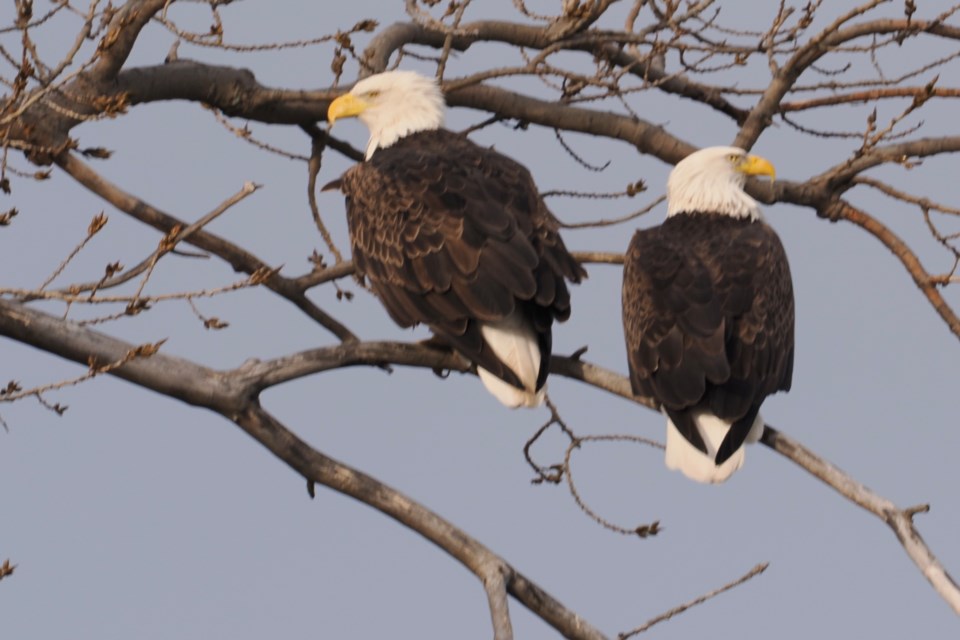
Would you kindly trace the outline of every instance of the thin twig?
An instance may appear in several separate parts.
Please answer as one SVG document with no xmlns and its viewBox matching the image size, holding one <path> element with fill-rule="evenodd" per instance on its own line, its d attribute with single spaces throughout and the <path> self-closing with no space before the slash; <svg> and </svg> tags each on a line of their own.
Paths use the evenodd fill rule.
<svg viewBox="0 0 960 640">
<path fill-rule="evenodd" d="M 716 596 L 740 585 L 765 571 L 769 565 L 768 561 L 755 566 L 743 576 L 723 586 L 686 603 L 673 608 L 657 616 L 646 623 L 628 632 L 618 634 L 618 640 L 625 640 L 646 631 L 658 623 L 668 620 L 674 616 L 679 614 Z"/>
<path fill-rule="evenodd" d="M 17 567 L 17 564 L 11 564 L 9 559 L 6 559 L 0 567 L 0 580 L 7 577 L 12 575 Z"/>
<path fill-rule="evenodd" d="M 335 243 L 320 214 L 316 196 L 316 181 L 322 166 L 322 159 L 329 135 L 314 124 L 309 125 L 300 126 L 311 138 L 311 154 L 308 164 L 308 177 L 307 192 L 308 202 L 315 225 L 320 233 L 323 240 L 334 257 L 336 265 L 344 262 L 344 258 Z"/>
<path fill-rule="evenodd" d="M 83 250 L 91 239 L 104 227 L 108 219 L 102 211 L 93 218 L 89 226 L 85 237 L 44 281 L 38 288 L 41 292 L 58 277 L 72 260 Z"/>
</svg>

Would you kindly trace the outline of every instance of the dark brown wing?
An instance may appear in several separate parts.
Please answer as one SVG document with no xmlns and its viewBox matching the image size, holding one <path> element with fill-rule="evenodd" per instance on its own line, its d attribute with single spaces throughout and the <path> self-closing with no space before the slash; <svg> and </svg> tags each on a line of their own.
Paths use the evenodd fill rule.
<svg viewBox="0 0 960 640">
<path fill-rule="evenodd" d="M 658 400 L 683 435 L 705 453 L 706 448 L 692 420 L 692 413 L 705 410 L 734 424 L 717 457 L 718 464 L 741 446 L 766 395 L 790 388 L 793 364 L 794 307 L 791 279 L 785 253 L 777 235 L 764 223 L 706 214 L 682 214 L 670 217 L 662 226 L 636 232 L 626 255 L 623 290 L 623 316 L 631 381 L 634 392 Z"/>
<path fill-rule="evenodd" d="M 519 308 L 532 320 L 540 335 L 542 359 L 539 387 L 545 380 L 550 350 L 550 330 L 553 319 L 565 320 L 570 314 L 570 301 L 565 279 L 578 282 L 585 274 L 566 249 L 528 171 L 518 163 L 445 130 L 411 134 L 350 169 L 343 177 L 340 186 L 346 197 L 353 256 L 358 272 L 366 276 L 394 321 L 403 327 L 424 323 L 472 361 L 514 385 L 521 386 L 515 375 L 495 357 L 484 341 L 477 321 L 500 321 Z"/>
</svg>

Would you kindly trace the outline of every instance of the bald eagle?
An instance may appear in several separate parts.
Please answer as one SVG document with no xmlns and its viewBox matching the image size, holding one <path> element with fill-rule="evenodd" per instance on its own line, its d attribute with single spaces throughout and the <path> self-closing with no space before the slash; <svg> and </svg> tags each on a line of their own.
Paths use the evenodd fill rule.
<svg viewBox="0 0 960 640">
<path fill-rule="evenodd" d="M 767 395 L 790 390 L 794 358 L 794 300 L 787 257 L 777 234 L 763 221 L 759 204 L 742 189 L 748 176 L 766 175 L 774 179 L 774 167 L 766 160 L 734 147 L 715 147 L 699 150 L 678 163 L 669 176 L 667 187 L 668 209 L 666 221 L 656 227 L 636 232 L 626 253 L 622 294 L 624 328 L 633 393 L 656 399 L 667 417 L 666 466 L 700 482 L 721 483 L 744 463 L 744 443 L 758 441 L 765 425 L 758 411 Z"/>
<path fill-rule="evenodd" d="M 353 258 L 358 273 L 365 276 L 393 320 L 403 328 L 426 323 L 437 338 L 476 364 L 479 377 L 490 392 L 507 407 L 537 406 L 543 402 L 552 342 L 551 323 L 569 318 L 571 301 L 565 281 L 578 282 L 587 275 L 566 248 L 558 232 L 558 225 L 543 201 L 528 170 L 510 158 L 442 128 L 446 104 L 436 81 L 413 72 L 394 71 L 367 77 L 330 104 L 327 117 L 331 125 L 339 118 L 358 117 L 370 131 L 365 161 L 354 166 L 334 183 L 345 195 Z"/>
</svg>

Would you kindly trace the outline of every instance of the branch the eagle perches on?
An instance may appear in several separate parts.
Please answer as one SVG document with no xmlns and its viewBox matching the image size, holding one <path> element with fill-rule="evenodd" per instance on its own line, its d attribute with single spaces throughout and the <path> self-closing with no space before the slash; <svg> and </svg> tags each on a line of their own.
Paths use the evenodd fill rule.
<svg viewBox="0 0 960 640">
<path fill-rule="evenodd" d="M 804 127 L 792 119 L 815 108 L 910 97 L 911 105 L 885 125 L 870 117 L 864 130 L 850 133 L 863 143 L 852 154 L 806 180 L 751 186 L 751 195 L 763 202 L 795 204 L 832 221 L 847 221 L 873 236 L 890 250 L 955 337 L 960 338 L 960 319 L 942 291 L 957 280 L 957 236 L 941 230 L 934 215 L 958 215 L 954 208 L 900 190 L 865 175 L 868 170 L 885 165 L 909 166 L 924 159 L 960 151 L 960 135 L 921 139 L 901 129 L 905 118 L 932 100 L 957 98 L 960 91 L 933 80 L 910 85 L 913 79 L 946 63 L 949 57 L 867 88 L 832 77 L 828 96 L 809 99 L 809 88 L 798 84 L 829 53 L 844 49 L 865 54 L 915 38 L 960 41 L 960 29 L 946 23 L 958 8 L 921 19 L 907 1 L 903 17 L 873 16 L 881 1 L 864 2 L 813 33 L 815 2 L 792 14 L 782 8 L 768 32 L 714 43 L 701 35 L 717 18 L 708 12 L 713 3 L 635 2 L 622 31 L 596 27 L 614 1 L 564 2 L 565 14 L 537 17 L 520 2 L 514 2 L 523 21 L 489 20 L 463 23 L 467 1 L 438 20 L 415 0 L 406 0 L 410 20 L 377 30 L 372 20 L 318 41 L 337 42 L 335 78 L 351 57 L 361 75 L 386 69 L 420 46 L 441 54 L 438 63 L 450 106 L 480 110 L 493 118 L 620 141 L 672 165 L 696 148 L 679 136 L 631 111 L 624 97 L 648 89 L 703 105 L 738 125 L 735 144 L 749 149 L 778 116 L 789 126 Z M 600 638 L 602 634 L 464 532 L 384 484 L 313 449 L 260 405 L 259 393 L 285 381 L 350 366 L 410 366 L 433 370 L 467 371 L 467 364 L 452 354 L 416 344 L 365 341 L 307 296 L 309 290 L 353 275 L 350 261 L 339 261 L 290 278 L 234 243 L 163 211 L 109 182 L 78 156 L 103 157 L 104 150 L 80 149 L 70 132 L 88 120 L 121 116 L 130 107 L 174 99 L 206 105 L 232 118 L 301 127 L 312 138 L 311 180 L 328 148 L 358 160 L 360 152 L 316 127 L 341 87 L 295 91 L 264 86 L 248 70 L 178 58 L 174 51 L 166 64 L 128 67 L 128 58 L 144 27 L 155 20 L 185 42 L 227 49 L 218 12 L 225 3 L 210 3 L 220 34 L 191 34 L 176 27 L 169 14 L 170 0 L 132 0 L 102 13 L 92 1 L 75 44 L 57 65 L 39 65 L 25 45 L 23 78 L 14 83 L 0 113 L 5 182 L 9 150 L 20 150 L 37 165 L 53 165 L 118 210 L 159 231 L 175 245 L 190 245 L 218 258 L 294 306 L 336 338 L 337 344 L 222 372 L 134 345 L 29 307 L 24 296 L 0 295 L 0 334 L 90 367 L 96 361 L 108 373 L 175 399 L 216 412 L 237 425 L 306 479 L 363 501 L 439 545 L 484 582 L 497 639 L 512 637 L 506 603 L 507 592 L 567 637 Z M 942 598 L 960 614 L 960 589 L 924 542 L 912 521 L 925 507 L 899 508 L 782 433 L 768 426 L 761 441 L 889 525 L 913 562 Z M 916 208 L 954 266 L 942 273 L 931 273 L 913 248 L 879 219 L 856 205 L 849 194 L 857 189 L 879 190 L 898 204 Z M 446 67 L 451 51 L 466 53 L 476 43 L 496 43 L 525 51 L 522 65 L 451 78 Z M 550 371 L 649 407 L 645 399 L 633 397 L 625 377 L 575 357 L 554 357 Z M 711 63 L 717 72 L 744 67 L 755 55 L 770 68 L 770 82 L 752 91 L 709 82 Z M 558 99 L 546 99 L 495 86 L 488 81 L 509 76 L 534 76 L 556 91 Z M 32 3 L 19 1 L 16 28 L 25 36 L 68 3 L 56 4 L 47 16 L 32 17 Z M 557 67 L 550 57 L 561 51 L 582 54 L 597 66 L 592 74 Z M 581 253 L 583 262 L 617 264 L 621 254 Z M 96 37 L 100 45 L 87 62 L 76 62 L 84 41 Z M 596 107 L 601 96 L 623 106 L 627 113 Z M 352 39 L 372 32 L 365 51 L 359 54 Z M 680 56 L 680 70 L 666 69 L 667 56 Z M 650 23 L 637 27 L 638 13 L 650 11 Z M 750 98 L 752 108 L 738 107 L 731 98 Z"/>
</svg>

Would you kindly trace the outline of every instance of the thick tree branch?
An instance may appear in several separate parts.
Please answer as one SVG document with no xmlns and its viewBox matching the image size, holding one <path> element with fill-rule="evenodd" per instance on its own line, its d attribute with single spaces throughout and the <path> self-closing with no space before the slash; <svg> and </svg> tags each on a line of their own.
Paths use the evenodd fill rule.
<svg viewBox="0 0 960 640">
<path fill-rule="evenodd" d="M 270 123 L 297 124 L 325 121 L 329 102 L 343 90 L 294 91 L 271 89 L 259 84 L 249 71 L 183 61 L 172 64 L 123 71 L 118 81 L 118 90 L 127 93 L 132 104 L 178 99 L 199 101 L 213 106 L 229 115 Z M 548 127 L 591 134 L 621 140 L 672 165 L 694 151 L 695 147 L 672 136 L 661 127 L 642 120 L 609 112 L 570 106 L 537 99 L 488 85 L 461 87 L 447 94 L 448 105 L 495 112 L 505 118 L 517 119 Z"/>
<path fill-rule="evenodd" d="M 251 403 L 232 419 L 251 436 L 309 481 L 324 485 L 367 504 L 420 534 L 452 556 L 483 580 L 489 576 L 489 566 L 509 566 L 506 562 L 467 534 L 411 499 L 368 475 L 347 466 L 313 449 L 255 403 Z M 567 637 L 597 640 L 604 638 L 602 634 L 515 570 L 509 569 L 511 576 L 507 583 L 509 593 L 536 615 Z M 497 622 L 497 628 L 503 633 L 503 601 L 491 597 L 491 615 Z"/>
<path fill-rule="evenodd" d="M 486 582 L 491 579 L 490 567 L 502 567 L 508 592 L 530 610 L 567 637 L 600 640 L 605 636 L 513 568 L 505 561 L 464 532 L 413 500 L 372 477 L 327 456 L 309 446 L 259 405 L 256 385 L 252 385 L 247 366 L 228 372 L 215 371 L 181 358 L 155 353 L 148 357 L 132 359 L 109 373 L 145 388 L 199 407 L 210 409 L 234 422 L 276 456 L 311 483 L 321 484 L 365 503 L 415 531 L 441 548 Z M 136 346 L 13 302 L 0 299 L 0 334 L 84 365 L 92 361 L 113 362 L 120 360 Z M 492 616 L 502 628 L 503 603 L 491 598 Z"/>
<path fill-rule="evenodd" d="M 645 121 L 609 112 L 569 106 L 537 99 L 488 85 L 461 87 L 447 94 L 447 102 L 451 105 L 484 110 L 504 117 L 569 131 L 573 131 L 621 140 L 637 148 L 640 152 L 652 155 L 670 164 L 675 164 L 697 148 L 668 133 L 661 127 Z"/>
<path fill-rule="evenodd" d="M 464 364 L 450 361 L 451 354 L 425 346 L 390 343 L 348 343 L 262 363 L 254 362 L 230 371 L 215 371 L 183 359 L 157 353 L 147 358 L 134 358 L 109 373 L 186 403 L 211 409 L 231 419 L 304 477 L 366 502 L 424 535 L 482 577 L 488 562 L 508 564 L 442 519 L 379 482 L 312 449 L 258 406 L 257 393 L 268 386 L 311 373 L 337 368 L 337 358 L 345 366 L 357 364 L 403 364 L 434 369 L 450 367 L 464 371 Z M 766 428 L 762 442 L 817 477 L 849 500 L 884 520 L 894 530 L 907 553 L 942 598 L 960 614 L 960 590 L 915 529 L 911 517 L 917 511 L 900 509 L 773 427 Z M 136 346 L 13 302 L 0 299 L 0 334 L 82 364 L 120 361 Z M 569 637 L 598 638 L 603 636 L 518 573 L 511 570 L 507 577 L 507 591 L 532 611 Z M 657 408 L 647 399 L 633 396 L 627 378 L 576 358 L 554 357 L 551 372 L 576 379 L 650 408 Z"/>
<path fill-rule="evenodd" d="M 462 33 L 451 36 L 451 48 L 464 52 L 477 42 L 498 42 L 519 47 L 541 50 L 549 48 L 584 52 L 607 60 L 662 91 L 695 100 L 729 116 L 740 125 L 748 112 L 729 103 L 716 88 L 694 82 L 682 75 L 665 73 L 661 66 L 651 63 L 652 58 L 641 60 L 610 40 L 623 40 L 605 32 L 590 32 L 560 36 L 557 32 L 537 25 L 528 25 L 503 21 L 477 21 L 461 25 Z M 371 70 L 381 71 L 387 68 L 390 56 L 406 44 L 416 44 L 441 49 L 447 37 L 446 33 L 416 23 L 394 23 L 379 32 L 366 49 L 364 57 Z"/>
<path fill-rule="evenodd" d="M 364 502 L 423 535 L 465 565 L 483 582 L 496 639 L 512 638 L 507 593 L 568 637 L 601 638 L 601 634 L 464 532 L 384 484 L 314 450 L 259 405 L 261 391 L 290 380 L 350 366 L 410 366 L 439 371 L 471 372 L 471 365 L 456 354 L 424 344 L 363 341 L 307 298 L 308 289 L 354 273 L 349 261 L 291 278 L 280 275 L 242 247 L 181 221 L 114 186 L 69 151 L 78 144 L 69 136 L 75 126 L 102 115 L 120 115 L 127 106 L 167 100 L 183 100 L 209 105 L 230 116 L 305 128 L 317 141 L 357 160 L 361 153 L 317 128 L 339 87 L 305 91 L 276 89 L 261 85 L 249 70 L 183 60 L 161 65 L 123 69 L 146 23 L 173 0 L 127 0 L 119 10 L 104 10 L 106 23 L 94 58 L 63 76 L 92 30 L 95 2 L 70 54 L 52 72 L 30 48 L 26 27 L 14 24 L 10 30 L 23 30 L 23 62 L 4 54 L 18 74 L 9 84 L 13 97 L 0 103 L 0 134 L 5 148 L 21 149 L 38 165 L 54 162 L 85 187 L 130 216 L 167 234 L 179 224 L 192 231 L 182 239 L 215 255 L 242 273 L 264 275 L 264 285 L 340 338 L 339 343 L 221 372 L 155 351 L 158 344 L 138 347 L 0 297 L 0 334 L 88 366 L 80 381 L 106 372 L 175 399 L 216 412 L 230 419 L 312 484 L 317 482 Z M 481 74 L 446 82 L 448 104 L 487 112 L 493 121 L 509 119 L 626 142 L 641 152 L 673 165 L 696 148 L 665 129 L 638 116 L 627 99 L 635 92 L 665 93 L 695 101 L 741 125 L 734 143 L 750 149 L 779 114 L 809 108 L 894 97 L 913 98 L 916 109 L 931 98 L 960 96 L 957 88 L 899 86 L 956 58 L 955 53 L 914 67 L 898 79 L 886 78 L 878 61 L 882 48 L 924 35 L 960 41 L 960 28 L 945 24 L 956 8 L 930 20 L 913 19 L 912 1 L 906 4 L 906 18 L 856 22 L 885 1 L 865 0 L 816 34 L 807 37 L 802 18 L 792 30 L 777 22 L 757 45 L 752 34 L 728 30 L 699 13 L 711 3 L 650 5 L 638 0 L 626 31 L 604 31 L 590 27 L 614 0 L 592 0 L 588 3 L 564 3 L 565 16 L 538 26 L 493 20 L 459 24 L 449 29 L 434 21 L 394 24 L 375 35 L 360 62 L 362 71 L 382 70 L 405 44 L 423 45 L 443 52 L 466 51 L 478 43 L 499 43 L 525 55 L 528 65 L 511 70 L 486 69 Z M 910 159 L 960 151 L 960 136 L 906 140 L 914 131 L 894 132 L 895 119 L 877 134 L 870 120 L 863 144 L 850 158 L 802 182 L 751 183 L 747 190 L 763 203 L 784 202 L 805 206 L 832 220 L 847 220 L 879 239 L 897 258 L 954 334 L 960 339 L 960 320 L 940 291 L 952 279 L 931 277 L 911 248 L 880 221 L 840 198 L 864 172 L 886 163 L 912 164 Z M 960 589 L 917 532 L 912 518 L 927 507 L 901 509 L 774 428 L 767 427 L 762 442 L 812 474 L 852 502 L 883 520 L 893 531 L 910 558 L 942 598 L 960 614 Z M 566 376 L 657 411 L 652 401 L 634 396 L 625 376 L 581 360 L 582 350 L 568 357 L 553 356 L 551 373 Z M 869 56 L 880 80 L 843 81 L 838 74 L 813 86 L 798 86 L 798 80 L 811 70 L 831 76 L 818 63 L 830 54 Z M 713 85 L 693 80 L 736 69 L 756 52 L 766 55 L 773 79 L 751 87 Z M 562 98 L 552 102 L 479 82 L 510 73 L 537 73 Z M 578 260 L 614 264 L 622 262 L 621 253 L 583 252 Z M 598 88 L 601 99 L 622 101 L 609 110 L 585 107 Z M 632 26 L 644 6 L 653 10 L 653 22 L 635 33 Z M 561 57 L 574 57 L 593 72 L 554 65 Z M 726 96 L 757 99 L 752 109 L 737 108 Z M 786 97 L 813 90 L 815 98 L 786 102 Z M 667 73 L 666 61 L 679 66 L 686 73 Z M 0 178 L 12 171 L 3 157 Z M 898 142 L 879 147 L 886 135 Z"/>
<path fill-rule="evenodd" d="M 136 346 L 82 326 L 7 300 L 0 299 L 0 335 L 4 336 L 86 366 L 92 363 L 108 363 L 121 361 L 128 352 Z M 155 352 L 151 357 L 134 359 L 111 371 L 113 375 L 166 396 L 192 405 L 206 407 L 221 413 L 236 411 L 237 399 L 244 391 L 236 376 L 229 376 L 186 360 Z"/>
<path fill-rule="evenodd" d="M 212 105 L 229 116 L 241 117 L 265 123 L 298 125 L 326 121 L 326 111 L 333 98 L 342 93 L 344 89 L 331 89 L 307 91 L 269 88 L 259 83 L 253 73 L 247 69 L 214 65 L 186 60 L 180 60 L 167 64 L 134 68 L 120 71 L 115 88 L 117 94 L 126 95 L 131 105 L 170 100 L 185 100 Z"/>
<path fill-rule="evenodd" d="M 126 61 L 138 38 L 141 30 L 155 14 L 174 0 L 129 0 L 112 18 L 105 34 L 98 45 L 100 59 L 90 72 L 89 79 L 98 83 L 112 80 Z"/>
</svg>

